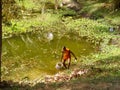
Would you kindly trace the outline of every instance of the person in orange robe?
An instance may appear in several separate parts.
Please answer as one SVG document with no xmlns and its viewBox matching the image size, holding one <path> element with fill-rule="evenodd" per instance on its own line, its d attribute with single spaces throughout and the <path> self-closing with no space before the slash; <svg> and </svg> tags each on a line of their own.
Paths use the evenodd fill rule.
<svg viewBox="0 0 120 90">
<path fill-rule="evenodd" d="M 64 46 L 63 48 L 61 60 L 63 64 L 63 66 L 67 69 L 68 68 L 69 69 L 71 61 L 71 53 L 74 57 L 76 61 L 77 59 L 74 53 L 70 50 Z M 67 68 L 65 63 L 68 59 L 68 66 Z"/>
</svg>

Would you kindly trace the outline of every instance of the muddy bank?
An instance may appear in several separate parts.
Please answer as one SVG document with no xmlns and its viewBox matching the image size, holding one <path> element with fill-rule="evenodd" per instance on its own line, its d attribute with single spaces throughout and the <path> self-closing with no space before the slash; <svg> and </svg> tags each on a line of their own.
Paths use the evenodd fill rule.
<svg viewBox="0 0 120 90">
<path fill-rule="evenodd" d="M 79 80 L 79 78 L 84 78 L 82 77 L 81 77 L 77 76 L 78 79 L 76 79 L 75 80 L 76 76 L 69 81 L 67 81 L 69 77 L 67 78 L 66 79 L 64 74 L 64 77 L 60 75 L 63 75 L 63 74 L 58 74 L 54 77 L 56 78 L 57 77 L 61 77 L 65 80 L 64 81 L 52 82 L 47 83 L 47 82 L 45 83 L 41 82 L 37 82 L 37 83 L 33 85 L 32 83 L 32 85 L 29 83 L 21 83 L 9 81 L 2 81 L 0 84 L 2 90 L 9 90 L 7 89 L 11 90 L 15 89 L 26 90 L 44 90 L 42 89 L 47 90 L 68 90 L 66 89 L 73 90 L 81 90 L 79 89 L 86 90 L 91 90 L 89 89 L 94 90 L 118 90 L 120 89 L 120 85 L 119 80 L 115 77 L 113 77 L 117 79 L 116 80 L 112 80 L 112 82 L 106 82 L 97 80 L 97 82 L 92 80 L 91 78 L 92 81 L 83 81 Z M 80 72 L 82 72 L 78 70 L 78 72 L 76 73 Z M 82 75 L 85 76 L 82 74 L 80 75 L 79 73 L 80 76 Z M 86 74 L 88 73 L 83 73 Z M 77 75 L 79 74 L 75 74 Z M 51 77 L 53 77 L 52 75 Z M 71 74 L 72 76 L 72 73 Z"/>
</svg>

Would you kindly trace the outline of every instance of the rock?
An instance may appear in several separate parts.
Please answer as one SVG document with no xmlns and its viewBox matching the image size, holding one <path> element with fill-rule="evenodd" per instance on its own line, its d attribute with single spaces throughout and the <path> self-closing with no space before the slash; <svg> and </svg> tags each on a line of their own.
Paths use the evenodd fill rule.
<svg viewBox="0 0 120 90">
<path fill-rule="evenodd" d="M 62 62 L 60 62 L 56 64 L 55 68 L 58 70 L 62 68 L 63 66 Z"/>
<path fill-rule="evenodd" d="M 54 78 L 53 77 L 48 75 L 48 76 L 45 77 L 45 82 L 53 82 L 54 80 Z"/>
<path fill-rule="evenodd" d="M 113 32 L 114 30 L 113 26 L 112 28 L 111 26 L 109 29 L 110 32 Z"/>
<path fill-rule="evenodd" d="M 66 6 L 68 8 L 72 9 L 76 11 L 80 10 L 80 6 L 79 2 L 76 1 L 78 0 L 62 0 L 62 5 L 60 6 Z"/>
<path fill-rule="evenodd" d="M 50 41 L 53 40 L 54 36 L 53 37 L 53 33 L 49 32 L 47 35 L 47 39 Z"/>
<path fill-rule="evenodd" d="M 47 75 L 45 78 L 44 82 L 46 83 L 55 82 L 68 81 L 72 79 L 72 78 L 76 78 L 88 72 L 88 70 L 84 70 L 76 69 L 72 72 L 70 73 L 72 74 L 68 75 L 64 73 L 58 73 L 53 76 Z"/>
<path fill-rule="evenodd" d="M 120 38 L 113 39 L 111 38 L 108 43 L 111 45 L 115 45 L 119 47 L 120 47 Z"/>
<path fill-rule="evenodd" d="M 73 71 L 70 75 L 70 79 L 79 77 L 80 76 L 86 73 L 87 73 L 88 70 L 81 70 L 77 69 Z"/>
</svg>

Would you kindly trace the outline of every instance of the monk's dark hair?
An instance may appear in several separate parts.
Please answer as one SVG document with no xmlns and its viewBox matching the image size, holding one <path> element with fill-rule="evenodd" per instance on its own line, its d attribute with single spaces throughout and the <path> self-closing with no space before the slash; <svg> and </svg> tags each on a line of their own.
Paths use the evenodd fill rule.
<svg viewBox="0 0 120 90">
<path fill-rule="evenodd" d="M 66 49 L 65 45 L 63 48 L 64 49 Z"/>
</svg>

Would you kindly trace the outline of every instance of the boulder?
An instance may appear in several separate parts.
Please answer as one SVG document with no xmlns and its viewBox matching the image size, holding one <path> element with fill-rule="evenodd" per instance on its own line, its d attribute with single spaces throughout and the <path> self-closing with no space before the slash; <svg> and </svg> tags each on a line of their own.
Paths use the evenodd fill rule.
<svg viewBox="0 0 120 90">
<path fill-rule="evenodd" d="M 80 4 L 81 3 L 77 2 L 77 0 L 62 0 L 62 5 L 60 6 L 66 6 L 68 8 L 72 9 L 76 11 L 79 11 L 80 9 Z"/>
</svg>

